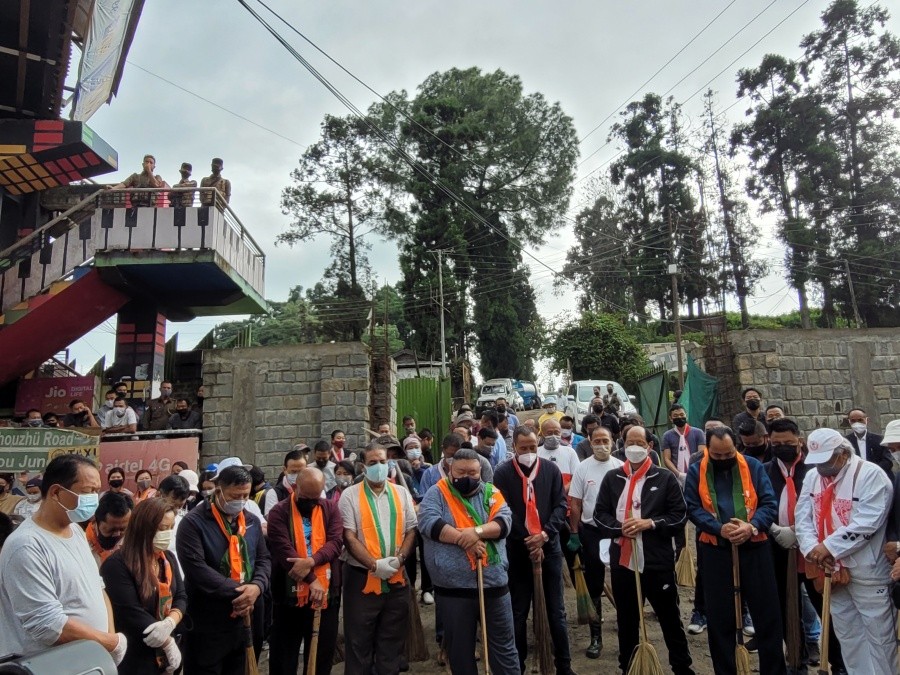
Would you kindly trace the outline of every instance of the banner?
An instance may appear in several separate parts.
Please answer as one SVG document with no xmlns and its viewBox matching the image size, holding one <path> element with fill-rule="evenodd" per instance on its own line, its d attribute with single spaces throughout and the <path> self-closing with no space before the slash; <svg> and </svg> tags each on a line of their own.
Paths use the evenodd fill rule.
<svg viewBox="0 0 900 675">
<path fill-rule="evenodd" d="M 196 469 L 199 459 L 199 437 L 179 437 L 170 439 L 164 438 L 115 442 L 103 442 L 100 446 L 100 468 L 103 490 L 107 489 L 107 474 L 111 468 L 121 468 L 125 473 L 126 487 L 132 491 L 136 490 L 135 477 L 136 472 L 142 469 L 150 470 L 153 485 L 157 486 L 162 479 L 171 474 L 171 469 L 174 462 L 183 461 L 192 469 Z"/>
<path fill-rule="evenodd" d="M 17 391 L 14 411 L 16 416 L 23 416 L 31 409 L 38 409 L 41 413 L 52 412 L 58 415 L 62 415 L 68 412 L 68 405 L 72 399 L 81 399 L 93 412 L 95 408 L 95 396 L 98 380 L 94 375 L 73 377 L 37 377 L 20 380 Z"/>
<path fill-rule="evenodd" d="M 51 429 L 47 428 L 29 429 L 0 428 L 0 473 L 15 473 L 26 471 L 32 474 L 43 473 L 47 463 L 58 455 L 65 454 L 81 454 L 90 458 L 96 463 L 98 459 L 99 437 L 67 429 Z"/>
</svg>

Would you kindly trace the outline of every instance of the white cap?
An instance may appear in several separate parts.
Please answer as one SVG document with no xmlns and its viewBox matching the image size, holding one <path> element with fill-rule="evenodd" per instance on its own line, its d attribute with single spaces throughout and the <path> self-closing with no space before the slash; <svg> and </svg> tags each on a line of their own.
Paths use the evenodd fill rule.
<svg viewBox="0 0 900 675">
<path fill-rule="evenodd" d="M 243 463 L 242 460 L 236 457 L 230 457 L 219 462 L 214 478 L 217 479 L 224 470 L 231 467 L 239 466 L 249 471 L 252 467 L 252 465 Z"/>
<path fill-rule="evenodd" d="M 199 491 L 199 478 L 196 472 L 188 469 L 183 469 L 178 475 L 188 481 L 190 491 L 197 492 Z"/>
<path fill-rule="evenodd" d="M 810 433 L 806 442 L 808 453 L 803 463 L 814 465 L 824 463 L 830 461 L 838 449 L 849 445 L 845 438 L 836 430 L 827 428 L 819 428 Z"/>
<path fill-rule="evenodd" d="M 884 437 L 882 442 L 883 444 L 892 443 L 900 443 L 900 419 L 889 421 L 886 427 Z"/>
</svg>

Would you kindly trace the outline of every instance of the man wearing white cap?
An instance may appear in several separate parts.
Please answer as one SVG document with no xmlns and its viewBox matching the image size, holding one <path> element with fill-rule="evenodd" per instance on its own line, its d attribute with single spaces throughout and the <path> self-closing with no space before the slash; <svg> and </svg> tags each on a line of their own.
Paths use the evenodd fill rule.
<svg viewBox="0 0 900 675">
<path fill-rule="evenodd" d="M 893 611 L 889 598 L 890 565 L 882 552 L 893 489 L 883 470 L 856 455 L 850 442 L 833 429 L 817 429 L 810 434 L 807 441 L 808 452 L 805 463 L 815 466 L 816 471 L 807 472 L 796 508 L 796 533 L 800 549 L 809 564 L 808 570 L 817 569 L 819 575 L 830 574 L 832 578 L 831 612 L 835 631 L 841 643 L 844 661 L 848 672 L 872 675 L 895 675 L 898 671 L 896 644 L 893 633 Z"/>
</svg>

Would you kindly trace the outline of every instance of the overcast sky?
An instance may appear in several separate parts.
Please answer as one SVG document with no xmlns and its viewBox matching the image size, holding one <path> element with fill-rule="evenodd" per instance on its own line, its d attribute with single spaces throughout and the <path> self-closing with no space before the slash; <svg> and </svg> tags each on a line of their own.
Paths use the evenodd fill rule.
<svg viewBox="0 0 900 675">
<path fill-rule="evenodd" d="M 739 68 L 756 66 L 767 51 L 797 57 L 800 37 L 817 28 L 826 0 L 594 0 L 543 2 L 528 0 L 391 2 L 387 0 L 310 2 L 267 0 L 270 5 L 353 73 L 381 94 L 404 88 L 411 93 L 431 73 L 453 67 L 499 69 L 521 76 L 526 92 L 539 91 L 573 117 L 580 139 L 597 126 L 721 12 L 717 20 L 639 92 L 670 92 L 680 103 L 708 84 L 718 92 L 720 110 L 735 103 L 734 75 Z M 233 186 L 232 206 L 267 254 L 265 297 L 283 301 L 292 285 L 313 286 L 327 266 L 328 240 L 290 249 L 273 243 L 288 222 L 279 209 L 280 193 L 305 146 L 317 140 L 323 114 L 345 115 L 349 112 L 234 0 L 153 0 L 145 4 L 117 99 L 94 115 L 88 124 L 119 152 L 120 171 L 101 180 L 118 180 L 139 169 L 143 153 L 155 154 L 158 172 L 170 183 L 177 182 L 180 162 L 192 162 L 195 180 L 208 174 L 210 158 L 220 156 Z M 273 18 L 276 27 L 360 109 L 368 107 L 375 98 Z M 753 290 L 752 313 L 781 313 L 796 308 L 796 299 L 778 269 Z M 114 318 L 73 345 L 72 354 L 83 369 L 105 354 L 110 365 L 114 348 Z M 619 148 L 604 143 L 615 116 L 582 142 L 579 178 L 608 163 Z M 547 319 L 574 305 L 574 292 L 553 295 L 551 274 L 532 264 L 539 309 Z M 400 277 L 394 244 L 375 241 L 371 261 L 380 280 L 395 282 Z M 180 349 L 190 348 L 220 320 L 209 318 L 169 325 L 169 335 L 178 332 Z M 557 269 L 573 237 L 568 227 L 535 253 Z M 763 243 L 755 255 L 780 263 L 783 253 L 763 224 Z M 585 204 L 584 179 L 577 186 L 569 215 Z M 699 94 L 685 103 L 685 113 L 697 117 L 703 105 Z M 727 114 L 738 120 L 746 106 L 738 103 Z M 900 20 L 894 16 L 889 29 L 900 34 Z"/>
</svg>

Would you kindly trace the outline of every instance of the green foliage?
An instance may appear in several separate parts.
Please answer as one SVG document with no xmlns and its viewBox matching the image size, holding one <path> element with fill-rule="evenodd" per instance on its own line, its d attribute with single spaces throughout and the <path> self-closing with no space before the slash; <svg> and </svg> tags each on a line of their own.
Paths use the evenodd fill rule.
<svg viewBox="0 0 900 675">
<path fill-rule="evenodd" d="M 565 327 L 555 333 L 544 349 L 544 355 L 549 358 L 552 371 L 565 372 L 570 364 L 572 379 L 611 379 L 621 382 L 633 382 L 648 370 L 649 363 L 643 349 L 631 330 L 617 316 L 595 312 L 584 312 L 577 323 Z"/>
<path fill-rule="evenodd" d="M 234 346 L 238 339 L 239 334 L 246 331 L 249 325 L 252 339 L 251 346 L 315 343 L 320 341 L 320 324 L 311 305 L 301 296 L 302 287 L 292 288 L 287 302 L 268 301 L 272 312 L 267 315 L 255 316 L 247 320 L 222 323 L 214 328 L 214 343 L 216 348 L 225 348 Z"/>
</svg>

